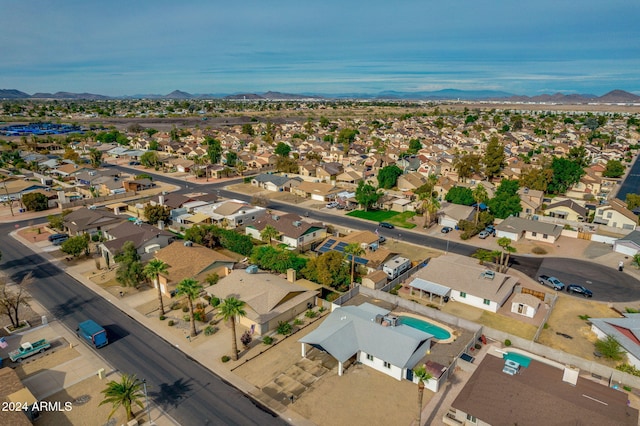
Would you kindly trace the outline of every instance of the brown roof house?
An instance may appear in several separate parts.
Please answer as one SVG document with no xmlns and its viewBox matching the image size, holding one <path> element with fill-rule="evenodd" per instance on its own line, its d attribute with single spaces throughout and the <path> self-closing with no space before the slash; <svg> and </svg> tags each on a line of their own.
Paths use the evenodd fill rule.
<svg viewBox="0 0 640 426">
<path fill-rule="evenodd" d="M 554 244 L 560 236 L 562 232 L 563 226 L 561 225 L 534 220 L 530 220 L 518 217 L 511 216 L 506 219 L 496 226 L 496 237 L 500 238 L 507 237 L 516 242 L 521 238 Z"/>
<path fill-rule="evenodd" d="M 102 231 L 106 231 L 115 227 L 126 220 L 126 216 L 119 216 L 107 211 L 81 208 L 72 212 L 64 217 L 64 228 L 68 231 L 70 235 L 95 234 Z"/>
<path fill-rule="evenodd" d="M 203 283 L 208 275 L 212 274 L 216 274 L 220 277 L 224 277 L 228 275 L 233 268 L 235 261 L 231 258 L 218 252 L 188 241 L 182 242 L 175 242 L 160 250 L 155 253 L 155 258 L 164 262 L 169 265 L 168 273 L 160 275 L 159 279 L 161 290 L 167 297 L 172 297 L 175 292 L 175 288 L 178 283 L 184 279 L 189 278 L 193 278 Z"/>
<path fill-rule="evenodd" d="M 0 402 L 3 408 L 0 414 L 0 424 L 15 426 L 30 426 L 33 420 L 37 419 L 39 415 L 38 411 L 32 406 L 37 403 L 37 400 L 28 388 L 23 385 L 15 370 L 9 367 L 5 367 L 0 370 Z M 24 410 L 20 409 L 14 410 L 11 409 L 11 402 L 21 407 L 25 404 L 32 409 Z"/>
<path fill-rule="evenodd" d="M 104 232 L 104 237 L 108 240 L 100 244 L 99 248 L 107 266 L 112 263 L 115 255 L 121 251 L 124 244 L 129 241 L 133 243 L 139 254 L 142 256 L 156 251 L 167 246 L 175 240 L 174 234 L 145 223 L 127 221 L 120 224 L 115 227 Z"/>
<path fill-rule="evenodd" d="M 246 316 L 239 318 L 239 324 L 251 330 L 252 334 L 263 335 L 277 328 L 279 322 L 291 320 L 315 305 L 315 299 L 319 292 L 314 290 L 309 290 L 295 284 L 295 271 L 291 269 L 287 274 L 287 279 L 273 274 L 258 271 L 255 266 L 250 266 L 247 270 L 239 269 L 233 271 L 226 277 L 213 286 L 206 289 L 210 295 L 223 299 L 233 296 L 245 302 Z"/>
<path fill-rule="evenodd" d="M 260 234 L 267 226 L 271 226 L 277 230 L 279 234 L 277 241 L 286 244 L 290 247 L 294 248 L 307 249 L 326 238 L 327 233 L 326 228 L 321 222 L 316 222 L 312 223 L 303 221 L 301 217 L 295 214 L 275 214 L 271 215 L 265 215 L 251 224 L 246 226 L 245 230 L 246 234 L 258 240 L 262 239 Z"/>
</svg>

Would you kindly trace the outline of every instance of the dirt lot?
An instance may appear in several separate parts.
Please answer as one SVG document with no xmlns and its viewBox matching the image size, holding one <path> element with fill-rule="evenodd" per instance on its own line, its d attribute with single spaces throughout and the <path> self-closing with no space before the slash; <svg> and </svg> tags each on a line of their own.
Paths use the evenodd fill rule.
<svg viewBox="0 0 640 426">
<path fill-rule="evenodd" d="M 587 321 L 578 317 L 582 315 L 587 315 L 592 318 L 621 317 L 605 303 L 579 299 L 561 295 L 556 304 L 547 323 L 548 327 L 542 331 L 538 343 L 576 355 L 589 360 L 593 360 L 613 367 L 616 363 L 609 362 L 602 358 L 597 358 L 593 355 L 596 338 L 595 334 L 591 332 L 590 325 Z M 573 337 L 570 339 L 562 336 L 555 333 L 563 333 Z"/>
</svg>

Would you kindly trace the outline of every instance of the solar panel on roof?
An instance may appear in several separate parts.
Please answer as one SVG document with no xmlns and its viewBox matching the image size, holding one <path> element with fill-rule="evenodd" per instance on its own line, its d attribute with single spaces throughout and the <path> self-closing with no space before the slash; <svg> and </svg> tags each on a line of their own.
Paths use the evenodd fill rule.
<svg viewBox="0 0 640 426">
<path fill-rule="evenodd" d="M 355 259 L 355 263 L 365 265 L 368 263 L 368 260 L 360 257 L 356 257 Z"/>
</svg>

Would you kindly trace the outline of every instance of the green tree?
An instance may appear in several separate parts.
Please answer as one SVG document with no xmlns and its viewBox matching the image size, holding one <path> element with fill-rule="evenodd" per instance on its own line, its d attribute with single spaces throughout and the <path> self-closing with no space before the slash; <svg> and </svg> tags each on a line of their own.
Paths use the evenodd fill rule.
<svg viewBox="0 0 640 426">
<path fill-rule="evenodd" d="M 355 258 L 364 254 L 365 252 L 363 248 L 361 247 L 359 243 L 350 243 L 344 247 L 344 253 L 349 256 L 346 256 L 351 258 L 351 287 L 354 283 L 355 265 Z"/>
<path fill-rule="evenodd" d="M 566 157 L 569 160 L 577 164 L 582 168 L 588 166 L 589 162 L 589 155 L 586 148 L 582 145 L 575 147 L 571 147 Z"/>
<path fill-rule="evenodd" d="M 605 177 L 618 178 L 624 174 L 625 170 L 625 166 L 618 160 L 609 160 L 606 164 L 606 168 L 602 175 Z"/>
<path fill-rule="evenodd" d="M 60 250 L 64 253 L 71 255 L 75 258 L 86 251 L 88 247 L 88 239 L 83 236 L 75 236 L 68 239 L 62 243 Z"/>
<path fill-rule="evenodd" d="M 288 157 L 290 152 L 291 152 L 291 147 L 287 144 L 283 142 L 279 142 L 276 146 L 275 150 L 274 151 L 275 154 L 281 157 Z"/>
<path fill-rule="evenodd" d="M 236 331 L 236 317 L 242 317 L 246 316 L 246 311 L 244 310 L 245 302 L 234 297 L 230 296 L 222 301 L 218 307 L 218 315 L 224 320 L 230 322 L 232 331 L 232 356 L 233 360 L 238 360 L 238 355 Z"/>
<path fill-rule="evenodd" d="M 506 272 L 508 267 L 510 254 L 516 252 L 515 248 L 511 246 L 512 240 L 507 237 L 503 237 L 498 239 L 497 244 L 502 248 L 501 257 L 500 255 L 501 272 Z M 506 252 L 506 257 L 505 255 Z"/>
<path fill-rule="evenodd" d="M 230 151 L 225 154 L 226 165 L 230 167 L 235 167 L 238 157 L 237 153 L 233 151 Z"/>
<path fill-rule="evenodd" d="M 148 167 L 154 167 L 159 164 L 159 159 L 157 151 L 147 151 L 140 156 L 140 162 L 143 166 Z"/>
<path fill-rule="evenodd" d="M 267 243 L 270 243 L 272 239 L 277 239 L 280 234 L 278 230 L 274 227 L 270 225 L 266 225 L 265 227 L 260 233 L 261 240 Z"/>
<path fill-rule="evenodd" d="M 473 192 L 470 188 L 459 186 L 454 186 L 449 190 L 445 196 L 445 200 L 452 203 L 470 206 L 474 203 Z"/>
<path fill-rule="evenodd" d="M 369 183 L 365 183 L 364 181 L 359 181 L 355 194 L 356 201 L 367 211 L 374 204 L 378 201 L 383 194 L 377 190 L 374 186 Z"/>
<path fill-rule="evenodd" d="M 488 199 L 488 194 L 485 187 L 481 184 L 477 184 L 475 188 L 473 189 L 472 194 L 474 201 L 476 205 L 475 224 L 477 225 L 479 219 L 480 209 L 480 203 L 486 203 Z"/>
<path fill-rule="evenodd" d="M 517 216 L 522 211 L 521 200 L 517 192 L 519 188 L 519 184 L 518 180 L 503 179 L 497 189 L 495 197 L 489 200 L 487 204 L 493 215 L 498 218 L 504 219 L 512 215 Z"/>
<path fill-rule="evenodd" d="M 54 229 L 61 230 L 64 228 L 64 217 L 72 212 L 73 211 L 69 209 L 65 209 L 61 214 L 55 215 L 48 215 L 47 218 L 50 227 Z"/>
<path fill-rule="evenodd" d="M 103 154 L 102 152 L 95 148 L 90 148 L 89 152 L 90 160 L 92 167 L 97 168 L 101 166 L 102 164 L 102 160 Z"/>
<path fill-rule="evenodd" d="M 275 271 L 280 273 L 284 273 L 291 268 L 297 271 L 301 270 L 306 264 L 306 259 L 289 250 L 277 248 L 267 245 L 262 245 L 254 248 L 251 253 L 251 261 L 262 269 Z"/>
<path fill-rule="evenodd" d="M 148 264 L 144 268 L 143 272 L 149 279 L 153 280 L 154 285 L 157 290 L 157 295 L 159 304 L 160 316 L 163 316 L 165 313 L 162 295 L 161 287 L 159 281 L 159 276 L 168 272 L 169 265 L 161 260 L 155 258 L 150 260 Z"/>
<path fill-rule="evenodd" d="M 137 287 L 141 281 L 145 279 L 144 269 L 140 260 L 141 258 L 132 241 L 128 241 L 123 244 L 122 251 L 118 252 L 113 260 L 120 264 L 116 272 L 116 281 L 123 286 Z"/>
<path fill-rule="evenodd" d="M 469 178 L 476 172 L 480 170 L 481 157 L 476 154 L 470 153 L 468 154 L 458 154 L 454 160 L 453 165 L 457 172 L 460 179 L 464 181 L 464 180 Z"/>
<path fill-rule="evenodd" d="M 349 145 L 355 141 L 355 137 L 359 134 L 359 131 L 354 129 L 348 128 L 343 128 L 339 133 L 337 139 L 337 143 L 345 145 Z"/>
<path fill-rule="evenodd" d="M 32 193 L 28 193 L 23 195 L 21 200 L 24 205 L 28 211 L 43 211 L 48 209 L 48 200 L 46 196 L 41 193 L 34 192 Z"/>
<path fill-rule="evenodd" d="M 377 176 L 379 188 L 388 189 L 395 187 L 397 182 L 398 177 L 402 175 L 402 169 L 395 165 L 387 166 L 380 169 Z"/>
<path fill-rule="evenodd" d="M 496 136 L 492 136 L 487 145 L 483 161 L 485 168 L 485 174 L 488 179 L 492 179 L 495 177 L 499 176 L 504 166 L 505 158 L 504 147 L 503 145 Z"/>
<path fill-rule="evenodd" d="M 524 187 L 535 190 L 546 191 L 548 186 L 552 179 L 553 175 L 553 169 L 545 167 L 541 168 L 533 167 L 527 167 L 522 172 L 519 179 L 521 187 Z"/>
<path fill-rule="evenodd" d="M 197 334 L 195 325 L 194 314 L 193 301 L 200 296 L 202 289 L 202 285 L 196 280 L 192 278 L 186 278 L 179 282 L 176 288 L 176 294 L 186 296 L 189 309 L 190 321 L 190 336 L 194 338 Z"/>
<path fill-rule="evenodd" d="M 142 401 L 145 396 L 143 390 L 143 383 L 133 375 L 123 374 L 119 382 L 113 381 L 108 382 L 106 388 L 100 392 L 104 394 L 104 398 L 98 405 L 111 404 L 113 408 L 109 415 L 108 419 L 110 419 L 118 408 L 123 407 L 126 411 L 127 421 L 133 420 L 134 416 L 132 411 L 133 405 L 144 408 Z"/>
<path fill-rule="evenodd" d="M 557 194 L 564 194 L 573 184 L 577 183 L 584 174 L 585 173 L 582 167 L 577 163 L 564 158 L 554 157 L 552 161 L 551 166 L 553 173 L 552 179 L 548 186 L 548 190 L 552 193 Z"/>
<path fill-rule="evenodd" d="M 222 147 L 220 141 L 207 135 L 204 142 L 207 146 L 207 155 L 211 164 L 217 164 L 222 157 Z"/>
<path fill-rule="evenodd" d="M 348 289 L 350 280 L 349 266 L 344 261 L 344 256 L 339 251 L 328 251 L 315 258 L 310 259 L 301 271 L 302 276 L 312 281 L 328 287 L 336 288 L 339 292 Z"/>
<path fill-rule="evenodd" d="M 250 123 L 247 123 L 242 126 L 242 133 L 250 136 L 254 136 L 255 135 L 255 131 L 253 127 Z"/>
<path fill-rule="evenodd" d="M 640 206 L 640 195 L 638 194 L 633 194 L 629 193 L 626 197 L 627 209 L 632 210 L 639 206 Z"/>
<path fill-rule="evenodd" d="M 148 222 L 153 225 L 157 224 L 160 220 L 166 223 L 170 215 L 170 209 L 168 206 L 147 204 L 144 208 L 143 213 Z"/>
<path fill-rule="evenodd" d="M 608 336 L 604 339 L 600 339 L 595 342 L 595 348 L 605 357 L 617 361 L 622 360 L 626 353 L 619 343 L 613 336 Z"/>
<path fill-rule="evenodd" d="M 433 194 L 432 192 L 423 192 L 419 194 L 419 199 L 420 201 L 418 209 L 419 213 L 421 211 L 425 219 L 423 227 L 427 228 L 430 226 L 437 212 L 441 206 L 437 198 Z"/>
<path fill-rule="evenodd" d="M 423 147 L 423 146 L 419 139 L 411 139 L 409 142 L 409 147 L 407 151 L 408 154 L 417 154 Z"/>
<path fill-rule="evenodd" d="M 275 166 L 277 171 L 284 173 L 296 173 L 300 170 L 297 162 L 295 159 L 288 157 L 278 157 L 276 161 L 276 165 Z"/>
<path fill-rule="evenodd" d="M 421 416 L 423 400 L 423 395 L 426 381 L 427 382 L 434 377 L 431 374 L 427 372 L 425 366 L 420 366 L 413 370 L 413 374 L 418 380 L 418 406 L 417 421 L 417 425 L 421 426 Z"/>
</svg>

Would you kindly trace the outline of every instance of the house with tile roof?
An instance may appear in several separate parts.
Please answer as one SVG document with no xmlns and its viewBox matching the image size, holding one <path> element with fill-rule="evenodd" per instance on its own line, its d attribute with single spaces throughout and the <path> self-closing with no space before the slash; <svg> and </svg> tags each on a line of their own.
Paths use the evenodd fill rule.
<svg viewBox="0 0 640 426">
<path fill-rule="evenodd" d="M 326 226 L 319 222 L 306 222 L 299 215 L 293 214 L 274 214 L 272 215 L 265 215 L 251 224 L 247 225 L 245 229 L 245 233 L 258 240 L 262 240 L 260 234 L 267 226 L 271 226 L 277 230 L 279 234 L 276 240 L 292 248 L 298 248 L 302 251 L 311 248 L 326 238 L 327 234 Z"/>
<path fill-rule="evenodd" d="M 344 364 L 350 359 L 355 358 L 355 361 L 399 380 L 413 380 L 413 368 L 420 363 L 429 351 L 433 335 L 406 325 L 399 324 L 395 316 L 390 315 L 390 311 L 368 303 L 357 306 L 344 306 L 336 308 L 320 325 L 317 329 L 298 340 L 302 346 L 302 356 L 305 357 L 309 346 L 326 352 L 338 361 L 338 375 L 342 377 Z"/>
<path fill-rule="evenodd" d="M 302 179 L 297 177 L 293 177 L 271 174 L 259 174 L 252 178 L 251 185 L 274 192 L 285 191 L 290 191 L 291 187 L 295 187 L 301 183 Z"/>
<path fill-rule="evenodd" d="M 232 296 L 245 302 L 245 316 L 238 319 L 238 324 L 251 330 L 252 334 L 263 335 L 277 328 L 280 322 L 291 320 L 315 306 L 315 298 L 319 295 L 319 291 L 309 289 L 295 284 L 295 271 L 291 270 L 288 274 L 288 280 L 277 275 L 259 271 L 253 274 L 251 269 L 236 269 L 216 284 L 207 288 L 207 293 L 220 299 L 225 299 Z"/>
<path fill-rule="evenodd" d="M 159 282 L 162 293 L 168 297 L 172 297 L 178 283 L 187 278 L 193 278 L 202 283 L 210 274 L 216 274 L 220 277 L 226 277 L 231 271 L 235 263 L 235 260 L 221 253 L 203 246 L 187 241 L 176 241 L 155 252 L 155 258 L 164 262 L 169 265 L 168 272 L 159 276 Z"/>
<path fill-rule="evenodd" d="M 471 259 L 459 255 L 448 254 L 430 260 L 427 266 L 419 270 L 413 277 L 445 287 L 445 289 L 440 289 L 443 294 L 447 294 L 446 288 L 451 289 L 450 298 L 455 301 L 486 310 L 495 313 L 507 300 L 514 290 L 515 286 L 518 282 L 517 278 L 506 274 L 491 271 L 487 274 L 487 269 Z"/>
</svg>

